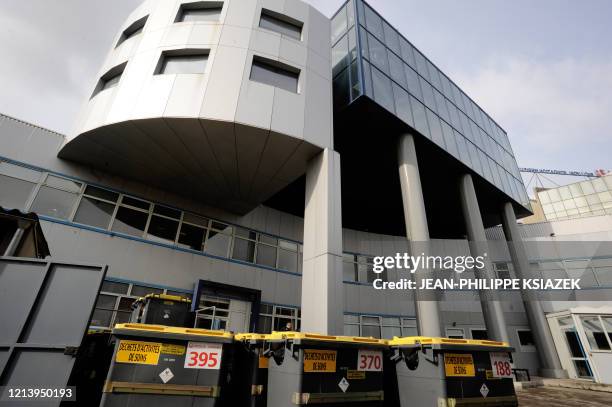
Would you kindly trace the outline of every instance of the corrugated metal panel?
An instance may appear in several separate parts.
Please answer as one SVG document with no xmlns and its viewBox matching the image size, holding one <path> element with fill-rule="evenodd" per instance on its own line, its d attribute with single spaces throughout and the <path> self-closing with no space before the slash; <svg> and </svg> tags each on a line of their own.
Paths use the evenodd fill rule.
<svg viewBox="0 0 612 407">
<path fill-rule="evenodd" d="M 519 225 L 519 229 L 521 236 L 525 239 L 540 237 L 549 237 L 553 231 L 552 226 L 550 222 L 540 222 L 542 223 L 524 224 Z M 505 235 L 501 225 L 495 227 L 486 229 L 485 232 L 488 240 L 505 240 Z"/>
<path fill-rule="evenodd" d="M 497 226 L 495 227 L 489 228 L 485 230 L 485 234 L 488 240 L 504 240 L 505 238 L 502 227 L 501 226 Z"/>
</svg>

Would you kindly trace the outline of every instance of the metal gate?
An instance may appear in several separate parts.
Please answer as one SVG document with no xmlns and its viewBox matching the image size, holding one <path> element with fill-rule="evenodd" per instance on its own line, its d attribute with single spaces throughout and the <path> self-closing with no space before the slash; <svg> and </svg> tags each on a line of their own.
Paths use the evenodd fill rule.
<svg viewBox="0 0 612 407">
<path fill-rule="evenodd" d="M 9 388 L 66 388 L 76 353 L 87 330 L 96 299 L 108 266 L 63 263 L 46 260 L 0 257 L 0 386 L 4 386 L 0 400 L 11 400 L 11 405 L 58 406 L 62 398 L 28 399 L 9 399 Z"/>
</svg>

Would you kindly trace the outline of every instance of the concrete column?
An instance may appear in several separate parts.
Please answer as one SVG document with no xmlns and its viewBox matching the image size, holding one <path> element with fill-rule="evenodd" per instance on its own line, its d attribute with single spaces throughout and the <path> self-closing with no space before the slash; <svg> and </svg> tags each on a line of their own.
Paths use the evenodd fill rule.
<svg viewBox="0 0 612 407">
<path fill-rule="evenodd" d="M 414 139 L 411 134 L 402 134 L 399 139 L 398 148 L 398 164 L 407 237 L 409 241 L 411 252 L 416 253 L 423 252 L 416 247 L 426 247 L 429 241 L 429 235 L 425 207 L 420 178 Z M 427 336 L 438 337 L 442 336 L 438 303 L 433 293 L 424 292 L 419 290 L 415 290 L 415 306 L 418 330 L 421 336 Z M 429 277 L 430 272 L 424 271 L 418 271 L 413 275 L 418 288 L 422 279 Z"/>
<path fill-rule="evenodd" d="M 308 164 L 306 179 L 302 289 L 301 298 L 301 331 L 342 336 L 344 329 L 344 310 L 342 272 L 342 236 L 340 155 L 333 150 L 325 149 Z"/>
<path fill-rule="evenodd" d="M 461 202 L 471 254 L 473 257 L 482 256 L 485 258 L 485 267 L 475 273 L 477 278 L 490 279 L 495 277 L 493 270 L 492 264 L 488 256 L 488 245 L 483 223 L 475 190 L 471 174 L 463 174 L 460 179 L 460 194 Z M 503 309 L 496 292 L 484 290 L 479 291 L 482 310 L 489 339 L 507 342 L 509 342 Z"/>
<path fill-rule="evenodd" d="M 535 295 L 527 290 L 522 290 L 521 293 L 523 299 L 523 303 L 536 346 L 541 367 L 540 370 L 540 375 L 544 377 L 557 378 L 564 378 L 568 377 L 567 372 L 562 368 L 544 312 L 540 302 Z M 514 267 L 516 277 L 520 279 L 529 278 L 530 268 L 526 251 L 521 237 L 513 207 L 511 203 L 507 201 L 502 208 L 502 223 L 510 254 Z"/>
</svg>

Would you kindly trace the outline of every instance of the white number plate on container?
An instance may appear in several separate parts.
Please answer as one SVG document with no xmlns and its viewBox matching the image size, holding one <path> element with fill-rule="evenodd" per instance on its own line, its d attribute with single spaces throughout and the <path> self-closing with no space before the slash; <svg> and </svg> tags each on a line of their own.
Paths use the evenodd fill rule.
<svg viewBox="0 0 612 407">
<path fill-rule="evenodd" d="M 490 355 L 493 377 L 502 378 L 510 378 L 513 376 L 512 369 L 513 367 L 510 358 L 509 354 L 504 352 L 491 352 Z"/>
<path fill-rule="evenodd" d="M 199 369 L 220 369 L 222 353 L 222 345 L 218 344 L 199 342 L 189 342 L 188 345 L 185 358 L 184 368 Z"/>
<path fill-rule="evenodd" d="M 357 371 L 382 371 L 382 364 L 383 360 L 381 351 L 363 350 L 359 350 L 358 352 Z"/>
</svg>

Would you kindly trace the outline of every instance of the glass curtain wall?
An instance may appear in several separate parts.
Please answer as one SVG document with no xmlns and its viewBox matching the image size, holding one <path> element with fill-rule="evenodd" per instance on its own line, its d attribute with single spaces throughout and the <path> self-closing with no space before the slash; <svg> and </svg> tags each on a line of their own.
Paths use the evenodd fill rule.
<svg viewBox="0 0 612 407">
<path fill-rule="evenodd" d="M 612 214 L 612 174 L 604 177 L 587 180 L 560 187 L 538 192 L 538 197 L 547 220 L 559 220 L 608 214 Z"/>
<path fill-rule="evenodd" d="M 363 94 L 372 99 L 410 126 L 442 148 L 525 207 L 529 207 L 529 200 L 506 132 L 452 81 L 418 50 L 366 3 L 361 0 L 350 0 L 332 17 L 332 60 L 334 84 L 334 106 L 336 110 L 341 110 Z"/>
</svg>

